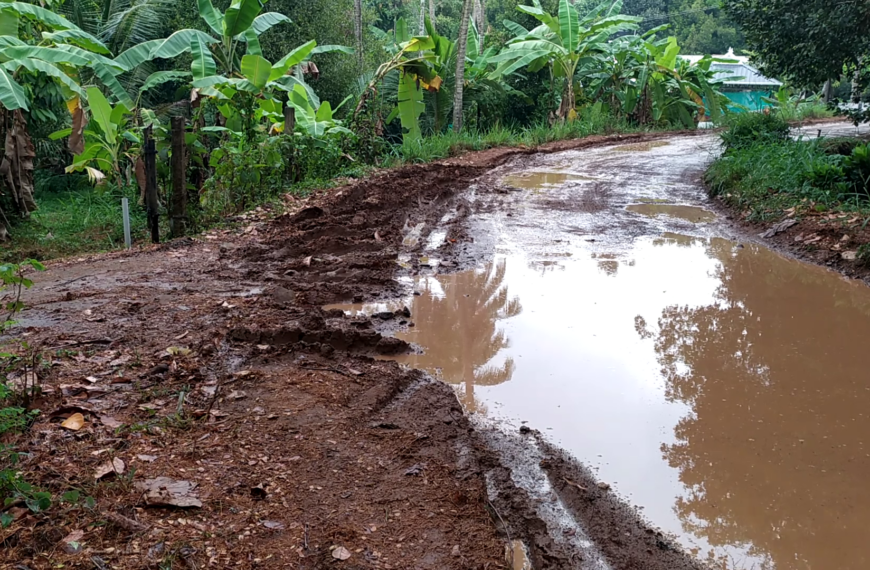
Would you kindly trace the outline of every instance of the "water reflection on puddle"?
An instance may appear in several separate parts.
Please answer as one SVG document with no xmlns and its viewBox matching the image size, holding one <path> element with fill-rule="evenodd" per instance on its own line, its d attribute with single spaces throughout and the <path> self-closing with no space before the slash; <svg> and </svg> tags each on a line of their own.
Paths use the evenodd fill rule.
<svg viewBox="0 0 870 570">
<path fill-rule="evenodd" d="M 517 188 L 530 190 L 541 189 L 546 187 L 559 186 L 571 181 L 586 181 L 595 180 L 594 178 L 565 172 L 559 172 L 550 171 L 546 172 L 529 172 L 507 176 L 502 180 L 507 185 Z"/>
<path fill-rule="evenodd" d="M 426 354 L 403 357 L 408 364 L 429 370 L 456 386 L 466 408 L 495 417 L 529 421 L 584 462 L 598 468 L 600 477 L 643 508 L 646 518 L 675 534 L 701 558 L 711 557 L 728 568 L 856 569 L 870 566 L 864 539 L 870 522 L 870 391 L 864 347 L 870 335 L 870 289 L 824 270 L 781 257 L 759 246 L 669 234 L 638 240 L 629 251 L 609 255 L 576 249 L 574 257 L 555 261 L 503 256 L 480 270 L 423 279 L 416 284 L 423 295 L 399 301 L 411 308 L 416 327 L 398 335 L 425 348 Z"/>
<path fill-rule="evenodd" d="M 706 223 L 715 221 L 716 215 L 712 212 L 703 208 L 692 206 L 655 203 L 644 203 L 640 204 L 633 204 L 626 207 L 626 210 L 650 217 L 656 217 L 661 215 L 684 220 L 694 223 Z"/>
</svg>

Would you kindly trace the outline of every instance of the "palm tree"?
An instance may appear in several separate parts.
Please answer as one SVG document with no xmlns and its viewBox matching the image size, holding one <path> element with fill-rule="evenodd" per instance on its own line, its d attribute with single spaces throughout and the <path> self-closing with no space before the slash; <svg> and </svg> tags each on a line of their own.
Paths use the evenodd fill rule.
<svg viewBox="0 0 870 570">
<path fill-rule="evenodd" d="M 456 133 L 461 132 L 463 116 L 463 102 L 465 69 L 467 46 L 469 18 L 473 0 L 463 0 L 463 8 L 459 31 L 456 67 L 454 96 L 453 119 L 453 128 Z"/>
<path fill-rule="evenodd" d="M 362 72 L 364 59 L 363 52 L 363 38 L 362 15 L 362 0 L 354 0 L 354 25 L 357 53 L 360 72 Z"/>
<path fill-rule="evenodd" d="M 59 10 L 64 16 L 85 31 L 101 39 L 113 54 L 117 55 L 130 48 L 164 36 L 166 25 L 176 8 L 170 0 L 66 0 Z M 154 70 L 154 66 L 147 63 L 128 75 L 120 81 L 128 92 L 137 90 Z"/>
<path fill-rule="evenodd" d="M 165 23 L 171 16 L 175 7 L 169 0 L 103 0 L 99 2 L 95 0 L 67 0 L 62 6 L 60 10 L 68 19 L 87 32 L 100 38 L 114 54 L 118 54 L 129 48 L 144 42 L 162 37 L 165 30 Z"/>
</svg>

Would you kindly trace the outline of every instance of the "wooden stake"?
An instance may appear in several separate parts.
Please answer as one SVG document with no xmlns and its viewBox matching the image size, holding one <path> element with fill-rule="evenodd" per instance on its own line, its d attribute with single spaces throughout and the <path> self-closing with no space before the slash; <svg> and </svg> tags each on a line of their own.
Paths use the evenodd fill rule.
<svg viewBox="0 0 870 570">
<path fill-rule="evenodd" d="M 145 168 L 147 220 L 151 235 L 152 243 L 159 243 L 159 203 L 157 189 L 156 162 L 156 154 L 157 154 L 155 142 L 152 136 L 152 125 L 149 125 L 144 132 L 145 139 L 144 146 L 144 162 Z"/>
<path fill-rule="evenodd" d="M 295 108 L 289 105 L 285 106 L 283 111 L 284 115 L 284 135 L 292 135 L 295 129 L 296 120 L 295 117 Z"/>
</svg>

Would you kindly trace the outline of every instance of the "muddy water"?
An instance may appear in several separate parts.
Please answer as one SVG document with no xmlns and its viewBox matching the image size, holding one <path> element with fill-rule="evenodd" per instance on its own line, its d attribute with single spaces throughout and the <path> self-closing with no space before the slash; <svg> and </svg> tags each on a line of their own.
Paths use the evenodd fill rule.
<svg viewBox="0 0 870 570">
<path fill-rule="evenodd" d="M 656 217 L 662 215 L 680 219 L 696 223 L 703 223 L 715 221 L 716 217 L 714 213 L 699 207 L 692 206 L 648 203 L 642 204 L 635 204 L 627 206 L 628 211 L 652 217 Z"/>
<path fill-rule="evenodd" d="M 729 238 L 730 228 L 711 218 L 698 177 L 713 147 L 712 140 L 673 139 L 670 144 L 637 155 L 612 149 L 551 156 L 532 166 L 541 171 L 548 162 L 595 179 L 499 198 L 502 212 L 479 214 L 478 232 L 491 231 L 495 255 L 475 270 L 453 274 L 417 276 L 412 284 L 420 295 L 396 300 L 394 308 L 409 305 L 416 326 L 398 334 L 425 351 L 403 359 L 456 386 L 464 407 L 511 430 L 525 422 L 593 468 L 652 523 L 673 534 L 698 557 L 729 569 L 856 569 L 870 567 L 870 553 L 864 542 L 870 522 L 870 487 L 864 484 L 870 469 L 870 387 L 863 348 L 870 335 L 870 289 L 825 270 L 782 257 L 758 245 Z M 600 197 L 600 208 L 592 212 L 578 206 L 591 191 Z M 639 205 L 673 207 L 672 201 L 690 210 L 638 210 Z"/>
<path fill-rule="evenodd" d="M 532 172 L 506 176 L 504 180 L 506 184 L 513 187 L 523 189 L 541 189 L 550 186 L 558 186 L 570 181 L 591 180 L 591 178 L 566 172 L 559 172 L 545 171 L 543 172 Z"/>
</svg>

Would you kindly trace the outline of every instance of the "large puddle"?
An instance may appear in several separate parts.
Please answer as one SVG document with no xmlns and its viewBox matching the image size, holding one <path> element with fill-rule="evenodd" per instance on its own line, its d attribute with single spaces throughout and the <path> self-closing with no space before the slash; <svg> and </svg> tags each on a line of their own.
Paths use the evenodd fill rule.
<svg viewBox="0 0 870 570">
<path fill-rule="evenodd" d="M 545 432 L 585 463 L 598 467 L 600 477 L 630 497 L 654 523 L 678 535 L 698 556 L 729 560 L 733 568 L 866 568 L 870 557 L 862 542 L 870 522 L 870 488 L 863 485 L 870 470 L 870 388 L 863 346 L 870 334 L 870 290 L 830 272 L 787 259 L 758 246 L 675 235 L 639 241 L 629 253 L 605 260 L 593 256 L 545 265 L 517 257 L 501 257 L 480 270 L 420 279 L 417 295 L 400 302 L 410 307 L 416 327 L 397 335 L 422 347 L 426 353 L 402 358 L 407 364 L 424 369 L 458 387 L 461 401 L 471 411 L 529 423 Z"/>
<path fill-rule="evenodd" d="M 770 570 L 862 569 L 870 567 L 870 551 L 864 542 L 870 522 L 870 486 L 863 485 L 870 471 L 870 389 L 864 348 L 870 335 L 870 288 L 826 270 L 786 258 L 760 246 L 717 237 L 719 229 L 703 207 L 703 191 L 686 182 L 705 160 L 665 175 L 657 164 L 685 164 L 696 141 L 675 139 L 672 145 L 650 149 L 640 167 L 653 174 L 639 183 L 624 182 L 638 177 L 618 165 L 639 155 L 609 149 L 577 156 L 573 170 L 597 178 L 605 172 L 624 173 L 625 179 L 612 179 L 604 199 L 609 208 L 595 213 L 560 205 L 580 202 L 593 183 L 573 183 L 516 198 L 513 217 L 493 218 L 498 230 L 493 261 L 472 271 L 415 278 L 416 295 L 387 304 L 345 308 L 370 312 L 409 306 L 415 326 L 397 335 L 421 347 L 424 353 L 402 357 L 405 364 L 424 369 L 456 387 L 465 408 L 514 427 L 525 421 L 588 465 L 662 529 L 673 534 L 697 557 L 714 562 L 714 568 Z M 625 208 L 651 194 L 654 201 L 678 195 L 697 198 L 688 210 L 661 203 Z"/>
</svg>

